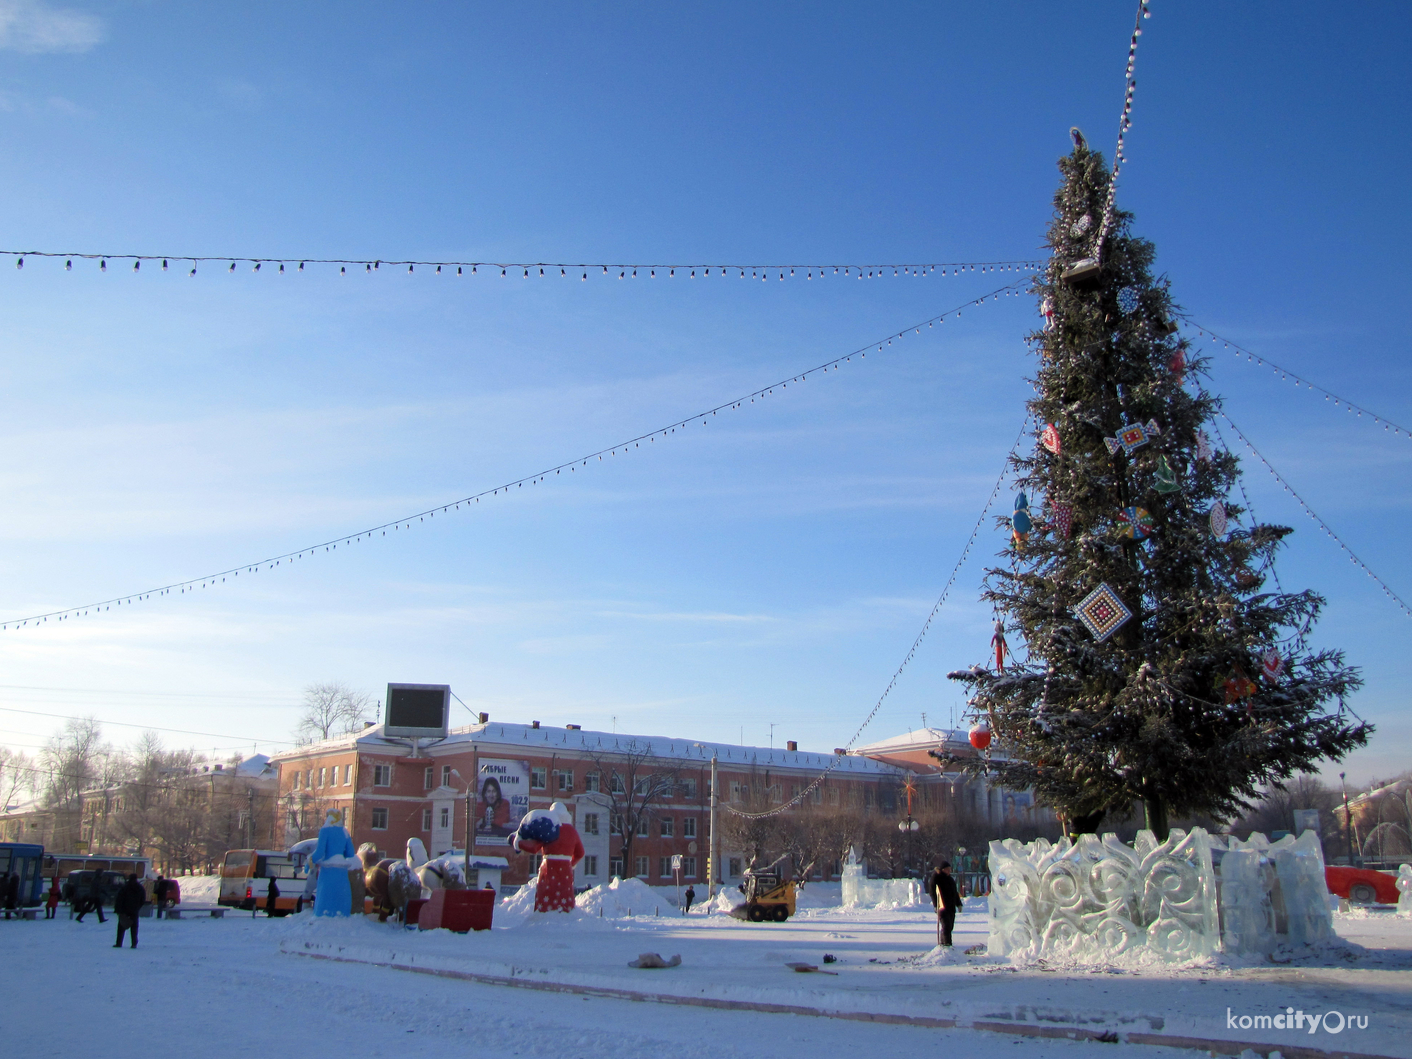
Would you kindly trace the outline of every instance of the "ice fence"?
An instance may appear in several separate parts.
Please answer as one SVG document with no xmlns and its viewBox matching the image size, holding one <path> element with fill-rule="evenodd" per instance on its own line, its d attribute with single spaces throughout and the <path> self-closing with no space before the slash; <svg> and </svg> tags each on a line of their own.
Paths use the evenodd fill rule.
<svg viewBox="0 0 1412 1059">
<path fill-rule="evenodd" d="M 1278 945 L 1298 946 L 1319 943 L 1333 933 L 1319 837 L 1310 831 L 1271 843 L 1258 832 L 1244 842 L 1232 836 L 1212 836 L 1201 828 L 1173 829 L 1161 844 L 1150 831 L 1141 831 L 1130 846 L 1113 835 L 1086 834 L 1054 845 L 1042 838 L 1026 845 L 1013 838 L 990 843 L 989 954 L 1030 957 L 1109 958 L 1142 949 L 1169 963 L 1200 959 L 1217 953 L 1268 953 Z"/>
</svg>

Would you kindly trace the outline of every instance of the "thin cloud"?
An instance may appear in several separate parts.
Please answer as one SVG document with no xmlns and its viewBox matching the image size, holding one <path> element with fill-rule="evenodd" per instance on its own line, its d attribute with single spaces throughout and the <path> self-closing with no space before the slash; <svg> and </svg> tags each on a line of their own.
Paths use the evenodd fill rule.
<svg viewBox="0 0 1412 1059">
<path fill-rule="evenodd" d="M 71 10 L 50 7 L 37 0 L 0 0 L 0 48 L 32 54 L 63 52 L 73 53 L 88 51 L 103 40 L 105 24 L 95 16 Z"/>
</svg>

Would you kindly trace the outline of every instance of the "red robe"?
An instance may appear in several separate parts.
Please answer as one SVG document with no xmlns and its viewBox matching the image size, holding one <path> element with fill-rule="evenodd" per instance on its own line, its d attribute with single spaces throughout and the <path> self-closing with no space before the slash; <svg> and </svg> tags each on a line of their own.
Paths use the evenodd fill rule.
<svg viewBox="0 0 1412 1059">
<path fill-rule="evenodd" d="M 561 824 L 558 838 L 548 844 L 517 836 L 513 840 L 514 847 L 522 852 L 543 854 L 537 881 L 535 912 L 572 912 L 575 907 L 573 883 L 573 868 L 584 857 L 584 847 L 575 828 L 568 824 Z"/>
</svg>

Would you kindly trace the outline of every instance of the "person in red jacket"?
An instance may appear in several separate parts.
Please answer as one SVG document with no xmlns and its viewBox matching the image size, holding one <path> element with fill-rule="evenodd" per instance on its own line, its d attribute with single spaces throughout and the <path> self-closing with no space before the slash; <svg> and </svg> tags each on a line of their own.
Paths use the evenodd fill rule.
<svg viewBox="0 0 1412 1059">
<path fill-rule="evenodd" d="M 57 874 L 53 877 L 51 887 L 47 894 L 45 908 L 45 919 L 51 919 L 55 918 L 57 907 L 60 901 L 61 895 L 58 876 Z"/>
<path fill-rule="evenodd" d="M 539 853 L 543 856 L 537 880 L 535 912 L 571 912 L 576 908 L 573 884 L 573 868 L 584 857 L 584 848 L 580 837 L 573 825 L 570 810 L 561 802 L 555 802 L 549 810 L 533 810 L 525 815 L 512 841 L 513 848 L 522 853 Z"/>
</svg>

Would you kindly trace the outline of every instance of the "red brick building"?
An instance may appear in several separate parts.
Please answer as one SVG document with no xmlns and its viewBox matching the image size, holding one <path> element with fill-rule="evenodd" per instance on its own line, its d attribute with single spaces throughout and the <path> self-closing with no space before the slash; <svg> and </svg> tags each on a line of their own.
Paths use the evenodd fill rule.
<svg viewBox="0 0 1412 1059">
<path fill-rule="evenodd" d="M 415 740 L 384 738 L 381 726 L 281 753 L 271 762 L 279 768 L 280 811 L 286 843 L 315 835 L 329 808 L 340 810 L 357 846 L 369 841 L 387 856 L 402 857 L 409 838 L 420 838 L 432 855 L 465 849 L 469 819 L 474 833 L 473 855 L 508 858 L 503 884 L 522 884 L 537 867 L 533 858 L 514 854 L 507 837 L 525 808 L 545 808 L 558 799 L 571 809 L 587 853 L 574 878 L 580 888 L 606 882 L 614 875 L 640 877 L 653 886 L 672 882 L 671 857 L 682 856 L 682 881 L 705 882 L 707 870 L 711 757 L 716 756 L 722 803 L 754 809 L 787 801 L 828 769 L 834 755 L 799 752 L 791 742 L 784 749 L 701 743 L 689 739 L 583 731 L 579 728 L 488 722 L 454 730 L 443 740 Z M 809 805 L 894 810 L 907 768 L 861 756 L 847 755 L 808 796 Z M 742 856 L 723 845 L 720 878 L 730 882 L 742 873 Z"/>
</svg>

